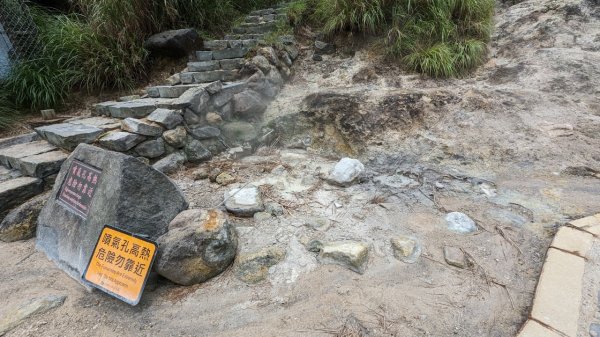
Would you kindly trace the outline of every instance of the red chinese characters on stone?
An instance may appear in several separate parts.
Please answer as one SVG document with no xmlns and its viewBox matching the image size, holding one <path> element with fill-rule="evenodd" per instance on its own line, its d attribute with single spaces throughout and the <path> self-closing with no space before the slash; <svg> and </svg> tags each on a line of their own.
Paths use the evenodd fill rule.
<svg viewBox="0 0 600 337">
<path fill-rule="evenodd" d="M 103 171 L 77 160 L 73 160 L 59 192 L 58 199 L 68 210 L 84 218 L 87 218 L 93 198 Z"/>
</svg>

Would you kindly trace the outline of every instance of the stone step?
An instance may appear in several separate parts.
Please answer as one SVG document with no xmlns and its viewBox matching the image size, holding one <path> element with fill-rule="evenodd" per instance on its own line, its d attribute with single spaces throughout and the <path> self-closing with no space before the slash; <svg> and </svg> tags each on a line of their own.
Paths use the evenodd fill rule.
<svg viewBox="0 0 600 337">
<path fill-rule="evenodd" d="M 0 165 L 0 183 L 9 180 L 23 176 L 22 175 L 22 174 L 19 170 L 11 169 L 5 167 Z"/>
<path fill-rule="evenodd" d="M 107 131 L 113 130 L 119 128 L 120 124 L 120 120 L 115 118 L 104 117 L 98 116 L 99 117 L 81 118 L 77 118 L 64 121 L 71 124 L 76 124 L 93 126 Z"/>
<path fill-rule="evenodd" d="M 119 102 L 114 104 L 110 104 L 108 108 L 110 115 L 114 118 L 118 118 L 122 119 L 129 118 L 142 118 L 147 116 L 158 108 L 170 108 L 173 100 L 168 98 L 146 98 L 127 102 Z M 189 84 L 188 82 L 183 84 Z"/>
<path fill-rule="evenodd" d="M 272 22 L 259 23 L 257 24 L 243 23 L 236 27 L 232 30 L 234 34 L 263 34 L 268 33 L 276 29 L 276 22 L 272 21 Z"/>
<path fill-rule="evenodd" d="M 0 149 L 1 149 L 15 145 L 20 144 L 27 143 L 40 140 L 41 139 L 37 133 L 33 132 L 31 133 L 30 133 L 13 137 L 0 139 Z"/>
<path fill-rule="evenodd" d="M 192 88 L 197 87 L 196 85 L 179 85 L 171 86 L 165 85 L 167 86 L 156 86 L 147 88 L 146 91 L 149 97 L 154 98 L 178 98 L 184 93 L 188 90 Z"/>
<path fill-rule="evenodd" d="M 18 159 L 19 169 L 24 175 L 39 178 L 45 178 L 59 172 L 62 164 L 66 160 L 68 156 L 65 152 L 59 150 L 26 157 Z"/>
<path fill-rule="evenodd" d="M 19 159 L 40 154 L 57 150 L 56 146 L 53 145 L 44 140 L 21 144 L 17 144 L 0 150 L 0 163 L 7 168 L 12 169 L 19 169 Z"/>
<path fill-rule="evenodd" d="M 9 180 L 0 183 L 0 220 L 2 220 L 11 209 L 18 206 L 27 200 L 43 192 L 43 182 L 40 178 L 26 177 L 21 177 Z"/>
<path fill-rule="evenodd" d="M 93 126 L 80 124 L 63 123 L 59 124 L 56 124 L 39 127 L 34 130 L 43 138 L 53 145 L 66 150 L 71 151 L 75 149 L 79 144 L 84 143 L 89 144 L 94 142 L 106 130 Z"/>
<path fill-rule="evenodd" d="M 195 62 L 189 62 L 187 68 L 189 72 L 201 72 L 217 70 L 228 70 L 241 69 L 244 63 L 245 59 L 243 58 L 235 58 L 231 59 L 226 59 L 209 61 Z"/>
<path fill-rule="evenodd" d="M 245 57 L 249 50 L 249 49 L 258 45 L 259 41 L 255 39 L 238 40 L 233 39 L 228 41 L 229 47 L 225 49 L 212 51 L 197 51 L 195 54 L 197 62 L 208 62 L 216 60 Z M 210 67 L 212 65 L 208 63 L 204 66 Z M 216 70 L 214 69 L 206 69 L 209 70 Z"/>
<path fill-rule="evenodd" d="M 258 41 L 262 40 L 265 36 L 265 34 L 229 34 L 224 37 L 224 39 L 229 41 L 234 40 L 258 40 Z"/>
<path fill-rule="evenodd" d="M 261 16 L 265 15 L 274 14 L 276 13 L 276 9 L 274 8 L 267 8 L 269 9 L 255 10 L 251 12 L 250 12 L 249 16 Z"/>
<path fill-rule="evenodd" d="M 229 48 L 228 41 L 226 40 L 209 40 L 203 42 L 203 48 L 206 50 L 214 51 Z"/>
<path fill-rule="evenodd" d="M 186 84 L 197 83 L 204 83 L 218 81 L 233 81 L 239 78 L 239 72 L 236 70 L 214 70 L 216 71 L 194 72 L 187 72 L 181 73 L 181 79 L 182 83 Z"/>
</svg>

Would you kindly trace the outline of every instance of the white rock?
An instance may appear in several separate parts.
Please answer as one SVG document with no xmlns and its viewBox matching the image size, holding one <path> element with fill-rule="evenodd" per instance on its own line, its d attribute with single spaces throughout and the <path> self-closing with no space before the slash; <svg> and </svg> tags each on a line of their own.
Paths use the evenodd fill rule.
<svg viewBox="0 0 600 337">
<path fill-rule="evenodd" d="M 464 213 L 456 212 L 452 212 L 447 214 L 445 218 L 447 222 L 448 228 L 452 231 L 465 234 L 470 233 L 477 231 L 477 227 L 474 221 Z"/>
<path fill-rule="evenodd" d="M 324 264 L 335 264 L 344 266 L 351 270 L 361 274 L 365 272 L 368 262 L 368 252 L 369 250 L 367 245 L 363 243 L 350 241 L 346 241 L 342 242 L 335 242 L 327 244 L 323 246 L 319 255 L 319 261 Z"/>
<path fill-rule="evenodd" d="M 347 158 L 343 158 L 337 163 L 329 175 L 328 180 L 338 185 L 347 186 L 351 184 L 365 172 L 365 167 L 359 160 L 355 159 Z"/>
<path fill-rule="evenodd" d="M 260 191 L 258 187 L 252 186 L 240 189 L 235 189 L 225 192 L 225 206 L 228 211 L 238 216 L 252 217 L 255 213 L 264 211 L 265 208 L 263 202 Z"/>
</svg>

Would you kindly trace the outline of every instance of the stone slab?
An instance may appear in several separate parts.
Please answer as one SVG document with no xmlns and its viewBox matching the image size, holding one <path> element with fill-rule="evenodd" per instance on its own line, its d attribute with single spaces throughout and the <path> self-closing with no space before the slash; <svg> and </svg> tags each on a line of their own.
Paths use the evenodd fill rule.
<svg viewBox="0 0 600 337">
<path fill-rule="evenodd" d="M 567 251 L 584 258 L 586 257 L 592 245 L 594 240 L 594 236 L 586 232 L 568 227 L 561 227 L 555 236 L 551 245 L 551 247 Z"/>
<path fill-rule="evenodd" d="M 528 320 L 523 327 L 517 336 L 518 337 L 564 337 L 553 331 L 543 326 L 539 323 L 532 320 Z"/>
<path fill-rule="evenodd" d="M 209 50 L 215 51 L 224 49 L 228 48 L 228 41 L 224 40 L 213 40 L 209 41 L 204 41 L 203 44 L 204 49 Z"/>
<path fill-rule="evenodd" d="M 187 209 L 188 205 L 180 189 L 167 177 L 134 157 L 81 143 L 67 159 L 58 175 L 52 192 L 38 219 L 36 248 L 43 252 L 61 268 L 76 280 L 81 282 L 81 276 L 88 262 L 103 227 L 108 224 L 113 225 L 126 232 L 133 233 L 155 240 L 167 231 L 169 222 L 182 211 Z M 72 163 L 76 160 L 100 171 L 92 196 L 86 206 L 87 215 L 83 216 L 69 208 L 58 198 Z M 93 179 L 87 184 L 94 184 Z"/>
<path fill-rule="evenodd" d="M 67 123 L 62 123 L 39 127 L 34 130 L 50 143 L 58 147 L 71 151 L 80 144 L 84 143 L 88 144 L 94 142 L 105 130 L 93 126 Z"/>
<path fill-rule="evenodd" d="M 577 335 L 579 312 L 581 304 L 582 290 L 582 282 L 585 266 L 585 259 L 553 248 L 549 248 L 547 255 L 537 287 L 532 310 L 531 317 L 553 328 L 570 337 L 576 337 Z"/>
<path fill-rule="evenodd" d="M 178 98 L 188 90 L 192 88 L 196 87 L 196 85 L 178 85 L 174 86 L 158 86 L 147 89 L 148 95 L 154 98 Z"/>
<path fill-rule="evenodd" d="M 213 56 L 214 60 L 231 59 L 237 58 L 241 58 L 245 57 L 248 52 L 247 48 L 241 47 L 243 48 L 230 48 L 213 52 Z"/>
<path fill-rule="evenodd" d="M 103 102 L 95 104 L 91 114 L 94 116 L 109 116 L 110 114 L 110 106 L 112 106 L 119 103 L 120 102 L 114 101 L 106 101 L 108 102 Z"/>
<path fill-rule="evenodd" d="M 209 61 L 213 59 L 213 55 L 212 51 L 197 51 L 196 53 L 196 57 L 197 61 Z"/>
<path fill-rule="evenodd" d="M 42 192 L 43 190 L 43 182 L 40 178 L 26 177 L 21 177 L 5 181 L 0 183 L 0 219 L 3 219 L 7 212 L 11 209 L 21 204 L 30 198 Z"/>
<path fill-rule="evenodd" d="M 8 138 L 4 138 L 0 139 L 0 149 L 2 149 L 15 145 L 33 142 L 41 139 L 39 135 L 34 132 L 26 134 Z"/>
<path fill-rule="evenodd" d="M 53 151 L 18 159 L 19 169 L 24 175 L 40 178 L 44 178 L 59 172 L 62 164 L 68 156 L 64 152 L 59 150 L 60 151 Z"/>
<path fill-rule="evenodd" d="M 133 133 L 126 132 L 122 131 L 114 131 L 109 133 L 103 137 L 99 141 L 99 145 L 109 150 L 121 152 L 124 152 L 129 150 L 140 143 L 146 139 L 144 136 Z"/>
<path fill-rule="evenodd" d="M 114 118 L 104 117 L 98 116 L 100 117 L 95 117 L 79 119 L 69 120 L 65 122 L 73 124 L 87 125 L 92 126 L 108 131 L 113 130 L 119 128 L 120 124 L 120 120 Z"/>
<path fill-rule="evenodd" d="M 221 60 L 219 61 L 221 69 L 225 70 L 240 69 L 243 65 L 246 59 L 242 58 L 235 58 L 233 59 L 227 59 Z"/>
<path fill-rule="evenodd" d="M 570 225 L 579 228 L 592 234 L 598 237 L 600 236 L 600 214 L 595 215 L 591 216 L 570 222 Z"/>
<path fill-rule="evenodd" d="M 220 69 L 220 66 L 219 61 L 213 60 L 209 61 L 191 62 L 190 61 L 187 65 L 187 69 L 191 72 L 199 72 L 216 70 Z"/>
<path fill-rule="evenodd" d="M 18 170 L 12 169 L 7 168 L 3 166 L 0 166 L 0 182 L 2 182 L 16 178 L 21 177 L 22 173 Z"/>
<path fill-rule="evenodd" d="M 138 118 L 146 117 L 148 115 L 157 108 L 166 106 L 173 101 L 171 99 L 159 98 L 146 98 L 127 102 L 123 102 L 115 104 L 109 107 L 110 115 L 113 117 L 122 119 L 131 117 Z"/>
<path fill-rule="evenodd" d="M 18 169 L 18 159 L 26 157 L 56 150 L 56 146 L 53 145 L 44 140 L 27 143 L 14 145 L 0 150 L 0 163 L 8 168 Z"/>
</svg>

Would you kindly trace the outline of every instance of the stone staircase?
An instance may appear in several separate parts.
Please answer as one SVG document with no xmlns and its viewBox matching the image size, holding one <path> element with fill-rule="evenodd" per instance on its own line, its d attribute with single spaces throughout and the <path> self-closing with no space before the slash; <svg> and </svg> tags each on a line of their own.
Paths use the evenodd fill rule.
<svg viewBox="0 0 600 337">
<path fill-rule="evenodd" d="M 166 79 L 166 84 L 147 88 L 145 96 L 131 96 L 96 104 L 92 116 L 72 119 L 61 123 L 35 128 L 36 133 L 0 140 L 0 221 L 10 209 L 50 187 L 69 153 L 82 143 L 93 144 L 109 150 L 130 154 L 166 173 L 173 171 L 186 162 L 198 163 L 209 160 L 215 155 L 227 151 L 234 157 L 250 154 L 258 145 L 267 144 L 274 135 L 273 130 L 257 126 L 256 121 L 290 76 L 292 63 L 299 55 L 292 36 L 281 36 L 278 46 L 268 46 L 264 39 L 287 20 L 286 5 L 282 5 L 252 12 L 222 40 L 205 41 L 202 50 L 196 51 L 183 71 Z"/>
</svg>

